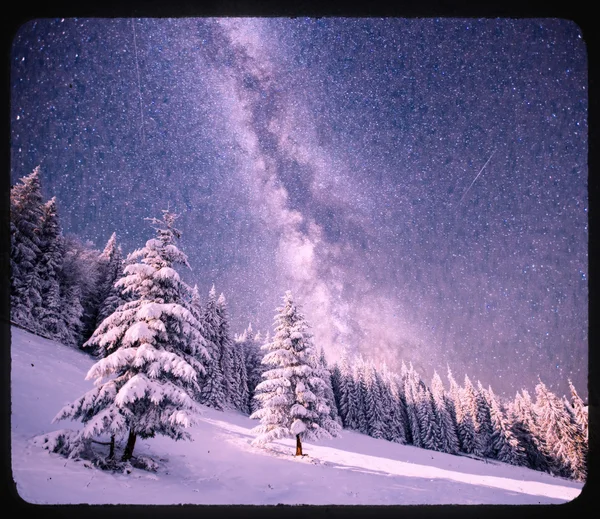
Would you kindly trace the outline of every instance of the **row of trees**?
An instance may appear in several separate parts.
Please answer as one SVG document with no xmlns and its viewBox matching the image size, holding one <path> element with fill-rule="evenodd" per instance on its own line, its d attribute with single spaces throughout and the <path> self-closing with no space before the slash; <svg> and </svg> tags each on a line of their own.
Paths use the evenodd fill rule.
<svg viewBox="0 0 600 519">
<path fill-rule="evenodd" d="M 478 382 L 476 388 L 466 376 L 462 387 L 457 384 L 448 368 L 448 391 L 436 372 L 429 387 L 409 364 L 397 374 L 359 358 L 344 357 L 329 370 L 322 350 L 314 348 L 308 325 L 289 291 L 276 315 L 274 340 L 253 333 L 251 326 L 232 340 L 225 295 L 217 297 L 214 285 L 203 305 L 198 290 L 183 282 L 175 267 L 188 265 L 186 256 L 175 245 L 181 234 L 175 227 L 176 216 L 165 210 L 162 220 L 150 219 L 157 236 L 124 259 L 113 234 L 102 253 L 61 234 L 55 199 L 43 203 L 38 169 L 11 189 L 11 320 L 33 331 L 68 344 L 80 345 L 100 358 L 87 375 L 96 380 L 95 388 L 59 412 L 57 419 L 73 418 L 82 420 L 86 426 L 72 438 L 63 437 L 56 446 L 73 456 L 89 446 L 90 439 L 105 436 L 110 446 L 109 459 L 114 458 L 115 438 L 128 438 L 122 459 L 131 459 L 136 438 L 164 434 L 177 439 L 186 437 L 185 427 L 192 423 L 199 402 L 217 409 L 234 408 L 262 421 L 256 429 L 258 445 L 286 436 L 297 437 L 297 454 L 302 454 L 301 439 L 338 435 L 340 425 L 372 436 L 443 452 L 484 457 L 584 480 L 587 443 L 587 411 L 571 383 L 571 401 L 558 399 L 541 381 L 536 387 L 535 404 L 526 391 L 518 392 L 514 401 L 504 402 Z"/>
<path fill-rule="evenodd" d="M 114 283 L 121 277 L 123 267 L 122 252 L 113 233 L 103 251 L 99 251 L 73 237 L 64 237 L 61 231 L 55 198 L 43 202 L 40 178 L 39 166 L 29 175 L 22 178 L 20 183 L 11 188 L 10 206 L 11 254 L 11 321 L 36 333 L 73 346 L 82 345 L 97 327 L 122 301 L 122 295 Z"/>
<path fill-rule="evenodd" d="M 515 465 L 521 465 L 565 477 L 584 480 L 586 475 L 587 435 L 588 426 L 587 409 L 570 381 L 571 399 L 560 399 L 540 381 L 535 388 L 536 398 L 535 403 L 526 390 L 519 391 L 513 401 L 502 402 L 490 387 L 485 388 L 478 381 L 476 387 L 466 375 L 464 385 L 459 386 L 448 367 L 449 389 L 445 389 L 439 375 L 435 371 L 430 386 L 424 383 L 410 364 L 407 368 L 403 362 L 400 374 L 393 373 L 384 366 L 379 370 L 370 362 L 355 357 L 351 367 L 346 356 L 332 367 L 332 382 L 336 404 L 344 427 L 358 431 L 373 437 L 452 454 L 463 454 L 492 459 Z"/>
</svg>

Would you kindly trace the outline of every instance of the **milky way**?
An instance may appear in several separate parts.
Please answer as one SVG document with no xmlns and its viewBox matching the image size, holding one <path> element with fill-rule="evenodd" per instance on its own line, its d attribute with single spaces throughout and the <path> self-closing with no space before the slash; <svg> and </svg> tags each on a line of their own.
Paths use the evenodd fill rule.
<svg viewBox="0 0 600 519">
<path fill-rule="evenodd" d="M 587 73 L 585 45 L 577 25 L 566 20 L 340 19 L 181 19 L 78 19 L 29 21 L 14 39 L 11 60 L 11 176 L 13 183 L 40 163 L 45 196 L 57 196 L 63 230 L 89 240 L 100 249 L 114 230 L 126 253 L 142 245 L 152 232 L 144 220 L 168 206 L 180 215 L 181 247 L 189 256 L 192 269 L 184 277 L 206 294 L 213 283 L 228 297 L 234 330 L 241 331 L 249 323 L 265 333 L 285 290 L 294 291 L 316 336 L 332 361 L 345 349 L 397 368 L 402 359 L 412 362 L 426 379 L 449 365 L 460 379 L 464 373 L 506 395 L 521 387 L 531 389 L 539 377 L 564 394 L 568 376 L 586 396 L 588 324 L 587 193 Z"/>
</svg>

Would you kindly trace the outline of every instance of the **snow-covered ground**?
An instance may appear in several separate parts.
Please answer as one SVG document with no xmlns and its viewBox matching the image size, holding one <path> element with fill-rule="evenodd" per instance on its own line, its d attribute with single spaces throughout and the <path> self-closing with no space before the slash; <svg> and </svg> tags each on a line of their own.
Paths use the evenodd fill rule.
<svg viewBox="0 0 600 519">
<path fill-rule="evenodd" d="M 48 452 L 33 444 L 32 439 L 37 435 L 64 428 L 78 428 L 76 423 L 50 423 L 62 406 L 78 397 L 93 386 L 84 376 L 94 361 L 84 353 L 13 327 L 11 348 L 12 448 L 12 471 L 19 495 L 30 503 L 64 504 L 68 503 L 115 504 L 344 504 L 381 505 L 404 504 L 516 504 L 561 503 L 572 500 L 581 492 L 582 484 L 519 467 L 439 453 L 371 438 L 354 432 L 343 431 L 343 438 L 304 445 L 305 458 L 293 457 L 293 440 L 278 441 L 266 449 L 252 448 L 250 429 L 258 423 L 236 412 L 219 412 L 208 408 L 192 431 L 193 441 L 175 441 L 162 437 L 138 441 L 134 455 L 147 454 L 161 464 L 156 474 L 135 469 L 131 474 L 115 474 L 98 470 Z"/>
</svg>

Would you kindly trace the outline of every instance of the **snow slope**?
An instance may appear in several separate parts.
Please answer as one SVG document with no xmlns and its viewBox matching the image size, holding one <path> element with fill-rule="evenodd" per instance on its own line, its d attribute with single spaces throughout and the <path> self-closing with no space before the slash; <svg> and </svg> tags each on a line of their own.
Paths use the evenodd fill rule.
<svg viewBox="0 0 600 519">
<path fill-rule="evenodd" d="M 266 449 L 252 448 L 250 429 L 258 423 L 236 412 L 218 412 L 206 407 L 200 423 L 192 429 L 193 442 L 175 441 L 162 437 L 137 442 L 135 454 L 147 454 L 159 461 L 160 467 L 156 474 L 135 469 L 131 474 L 112 474 L 51 454 L 32 443 L 32 437 L 62 428 L 78 428 L 78 423 L 50 423 L 61 407 L 92 387 L 92 381 L 85 381 L 85 374 L 94 361 L 84 353 L 13 327 L 11 350 L 11 390 L 12 470 L 18 493 L 27 502 L 42 504 L 88 503 L 93 504 L 316 504 L 357 504 L 380 505 L 404 504 L 515 504 L 560 503 L 572 500 L 581 492 L 582 484 L 519 467 L 450 455 L 392 443 L 347 431 L 339 439 L 305 444 L 306 458 L 294 458 L 293 440 L 278 441 Z"/>
</svg>

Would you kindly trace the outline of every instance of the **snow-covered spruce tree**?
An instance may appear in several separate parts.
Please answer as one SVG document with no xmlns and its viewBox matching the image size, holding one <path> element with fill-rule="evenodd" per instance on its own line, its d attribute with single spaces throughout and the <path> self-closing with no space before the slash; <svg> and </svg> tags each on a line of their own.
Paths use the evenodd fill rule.
<svg viewBox="0 0 600 519">
<path fill-rule="evenodd" d="M 38 307 L 42 304 L 41 283 L 38 273 L 38 264 L 41 254 L 39 237 L 40 227 L 43 211 L 40 176 L 40 169 L 38 165 L 31 174 L 20 179 L 20 183 L 11 187 L 10 198 L 10 216 L 11 250 L 10 262 L 11 274 L 11 318 L 15 323 L 37 332 L 39 327 L 32 313 L 33 308 Z"/>
<path fill-rule="evenodd" d="M 390 412 L 390 417 L 391 441 L 403 444 L 409 443 L 408 420 L 402 393 L 401 378 L 396 374 L 384 368 L 383 379 L 386 386 L 389 400 L 388 401 Z"/>
<path fill-rule="evenodd" d="M 571 478 L 581 481 L 585 481 L 587 477 L 587 456 L 588 452 L 587 435 L 587 431 L 583 429 L 577 420 L 573 406 L 565 397 L 564 400 L 564 405 L 569 415 L 573 427 L 574 433 L 571 439 L 571 449 L 569 453 L 571 472 Z"/>
<path fill-rule="evenodd" d="M 249 406 L 249 412 L 253 412 L 259 409 L 259 402 L 254 397 L 256 392 L 255 388 L 260 383 L 262 375 L 265 369 L 261 362 L 263 357 L 260 347 L 261 343 L 261 337 L 259 333 L 253 335 L 253 331 L 250 323 L 248 327 L 239 337 L 238 341 L 242 343 L 243 347 L 244 359 L 246 368 Z M 266 343 L 271 339 L 267 338 Z"/>
<path fill-rule="evenodd" d="M 575 417 L 577 422 L 581 428 L 587 441 L 588 435 L 588 423 L 589 421 L 587 407 L 577 392 L 571 380 L 569 378 L 568 382 L 570 390 L 571 396 L 571 405 L 574 411 Z"/>
<path fill-rule="evenodd" d="M 455 406 L 457 421 L 457 430 L 459 439 L 461 446 L 461 451 L 467 454 L 475 454 L 477 450 L 475 418 L 476 416 L 476 407 L 474 389 L 469 379 L 465 376 L 465 388 L 458 388 L 458 394 L 456 395 Z"/>
<path fill-rule="evenodd" d="M 514 465 L 524 465 L 525 461 L 525 455 L 524 450 L 513 433 L 503 413 L 495 395 L 490 386 L 486 394 L 489 399 L 490 415 L 492 428 L 491 439 L 491 445 L 492 449 L 491 454 L 494 458 L 502 462 Z"/>
<path fill-rule="evenodd" d="M 96 293 L 99 275 L 98 264 L 99 251 L 95 250 L 90 242 L 83 243 L 77 238 L 73 236 L 65 236 L 64 243 L 64 252 L 63 267 L 61 273 L 61 291 L 63 299 L 63 307 L 69 314 L 70 344 L 81 346 L 87 339 L 86 335 L 94 330 L 88 324 L 94 320 L 97 311 L 97 297 Z"/>
<path fill-rule="evenodd" d="M 383 363 L 380 370 L 374 370 L 375 382 L 381 397 L 383 414 L 383 433 L 386 440 L 404 444 L 405 440 L 403 427 L 397 415 L 396 403 L 393 397 L 390 385 L 390 374 L 385 363 Z"/>
<path fill-rule="evenodd" d="M 332 382 L 332 374 L 328 367 L 325 355 L 323 348 L 319 348 L 316 360 L 316 363 L 318 374 L 323 380 L 325 384 L 323 396 L 327 405 L 330 410 L 329 415 L 330 419 L 342 426 L 342 425 L 333 391 Z"/>
<path fill-rule="evenodd" d="M 448 364 L 447 367 L 447 376 L 449 383 L 449 390 L 445 393 L 445 397 L 447 408 L 450 414 L 455 426 L 458 435 L 458 425 L 456 409 L 460 396 L 460 389 L 454 378 L 451 370 Z M 460 447 L 460 437 L 459 439 L 459 449 Z"/>
<path fill-rule="evenodd" d="M 578 394 L 570 379 L 568 381 L 571 394 L 571 398 L 570 407 L 573 411 L 573 418 L 579 432 L 575 438 L 573 457 L 576 459 L 572 465 L 578 467 L 575 471 L 575 477 L 583 481 L 587 476 L 588 437 L 588 415 L 587 408 Z"/>
<path fill-rule="evenodd" d="M 122 278 L 123 274 L 124 264 L 121 247 L 116 243 L 116 233 L 113 233 L 109 239 L 103 251 L 99 257 L 99 263 L 100 277 L 97 292 L 98 307 L 95 322 L 94 330 L 99 327 L 103 320 L 113 313 L 125 300 L 121 287 L 117 285 L 117 281 Z"/>
<path fill-rule="evenodd" d="M 239 384 L 239 376 L 234 367 L 233 343 L 230 332 L 229 321 L 226 298 L 222 292 L 217 301 L 216 309 L 219 323 L 218 332 L 218 343 L 220 354 L 220 364 L 223 377 L 223 389 L 226 406 L 235 408 L 236 394 L 236 388 Z"/>
<path fill-rule="evenodd" d="M 340 415 L 344 427 L 350 429 L 355 430 L 359 430 L 359 415 L 357 391 L 354 381 L 352 370 L 348 361 L 347 353 L 343 351 L 340 364 L 340 372 L 341 376 L 340 381 Z"/>
<path fill-rule="evenodd" d="M 452 454 L 457 454 L 460 448 L 456 427 L 449 410 L 442 381 L 439 375 L 434 371 L 431 388 L 434 409 L 438 422 L 442 444 L 442 451 Z"/>
<path fill-rule="evenodd" d="M 203 335 L 206 340 L 206 348 L 208 352 L 208 359 L 205 366 L 206 370 L 205 374 L 201 382 L 201 391 L 198 396 L 200 402 L 208 406 L 222 411 L 226 406 L 223 382 L 223 374 L 221 369 L 219 339 L 219 330 L 220 322 L 217 310 L 217 300 L 214 284 L 209 293 L 208 299 L 205 305 L 201 321 L 204 332 Z"/>
<path fill-rule="evenodd" d="M 275 317 L 275 337 L 261 348 L 266 352 L 262 363 L 271 368 L 263 373 L 263 381 L 257 386 L 258 394 L 254 397 L 261 402 L 261 408 L 252 414 L 251 418 L 261 420 L 261 424 L 252 430 L 258 435 L 252 443 L 259 446 L 280 438 L 296 437 L 296 455 L 302 455 L 302 440 L 322 437 L 329 438 L 336 436 L 340 426 L 329 418 L 329 409 L 322 395 L 324 390 L 325 383 L 319 376 L 313 364 L 315 354 L 308 325 L 295 302 L 290 290 L 283 296 L 283 303 Z"/>
<path fill-rule="evenodd" d="M 418 388 L 419 390 L 418 377 L 411 365 L 409 370 L 404 372 L 404 386 L 403 391 L 405 402 L 408 421 L 408 428 L 410 432 L 411 444 L 418 447 L 423 447 L 419 419 L 417 412 L 418 398 Z"/>
<path fill-rule="evenodd" d="M 331 367 L 331 385 L 335 402 L 336 408 L 338 411 L 338 415 L 340 423 L 343 427 L 344 423 L 342 418 L 341 409 L 341 389 L 342 377 L 340 368 L 337 362 Z"/>
<path fill-rule="evenodd" d="M 380 439 L 384 438 L 384 427 L 385 416 L 382 405 L 383 404 L 380 389 L 375 380 L 375 369 L 371 362 L 367 362 L 362 367 L 361 374 L 363 378 L 365 387 L 364 394 L 365 413 L 367 422 L 367 434 L 372 437 Z"/>
<path fill-rule="evenodd" d="M 555 473 L 562 476 L 585 480 L 585 468 L 584 457 L 581 451 L 581 432 L 575 421 L 571 419 L 567 410 L 559 398 L 547 388 L 540 380 L 536 387 L 536 412 L 539 418 L 540 431 L 545 440 L 546 454 L 553 458 L 556 463 Z"/>
<path fill-rule="evenodd" d="M 364 360 L 361 355 L 355 358 L 353 373 L 353 377 L 355 393 L 353 397 L 357 403 L 357 415 L 358 431 L 364 434 L 369 434 L 367 411 L 367 394 L 368 390 L 366 380 L 366 368 Z"/>
<path fill-rule="evenodd" d="M 41 329 L 48 336 L 59 341 L 68 335 L 61 301 L 59 276 L 62 269 L 64 250 L 56 206 L 56 199 L 52 198 L 43 206 L 39 237 L 40 257 L 38 265 L 38 273 L 40 281 L 41 297 L 42 301 L 39 307 L 33 309 L 33 313 Z"/>
<path fill-rule="evenodd" d="M 492 428 L 489 405 L 489 398 L 480 381 L 478 381 L 475 393 L 477 409 L 476 416 L 476 422 L 478 427 L 476 431 L 477 435 L 477 441 L 479 445 L 479 450 L 484 457 L 491 457 L 493 450 L 491 442 Z"/>
<path fill-rule="evenodd" d="M 145 247 L 132 253 L 122 279 L 118 282 L 126 293 L 130 293 L 132 300 L 122 305 L 104 321 L 87 342 L 85 347 L 100 347 L 104 357 L 89 369 L 86 379 L 95 379 L 95 387 L 73 403 L 64 407 L 56 416 L 54 420 L 79 419 L 85 424 L 77 437 L 77 443 L 106 434 L 121 437 L 127 436 L 127 443 L 122 456 L 122 462 L 131 459 L 137 437 L 146 438 L 160 434 L 176 439 L 190 438 L 185 428 L 193 423 L 196 407 L 190 395 L 196 388 L 196 375 L 204 369 L 197 356 L 207 357 L 203 338 L 198 332 L 200 325 L 182 303 L 183 284 L 173 265 L 178 264 L 188 265 L 186 255 L 178 249 L 175 242 L 181 234 L 174 226 L 176 215 L 164 210 L 162 220 L 150 219 L 157 232 L 157 237 L 147 241 Z"/>
<path fill-rule="evenodd" d="M 511 431 L 524 451 L 525 457 L 525 465 L 535 470 L 546 472 L 550 472 L 551 459 L 545 454 L 546 450 L 543 439 L 538 434 L 539 429 L 532 401 L 529 393 L 523 389 L 521 393 L 517 392 L 515 399 L 509 406 L 508 419 Z"/>
<path fill-rule="evenodd" d="M 202 309 L 200 296 L 199 291 L 197 285 L 194 286 L 191 292 L 190 303 L 190 310 L 196 319 L 200 321 L 202 314 Z"/>
<path fill-rule="evenodd" d="M 422 447 L 431 450 L 443 452 L 443 442 L 437 418 L 435 414 L 432 395 L 430 391 L 427 387 L 419 386 L 417 393 L 416 409 L 419 422 L 419 426 L 421 433 L 421 439 Z"/>
</svg>

